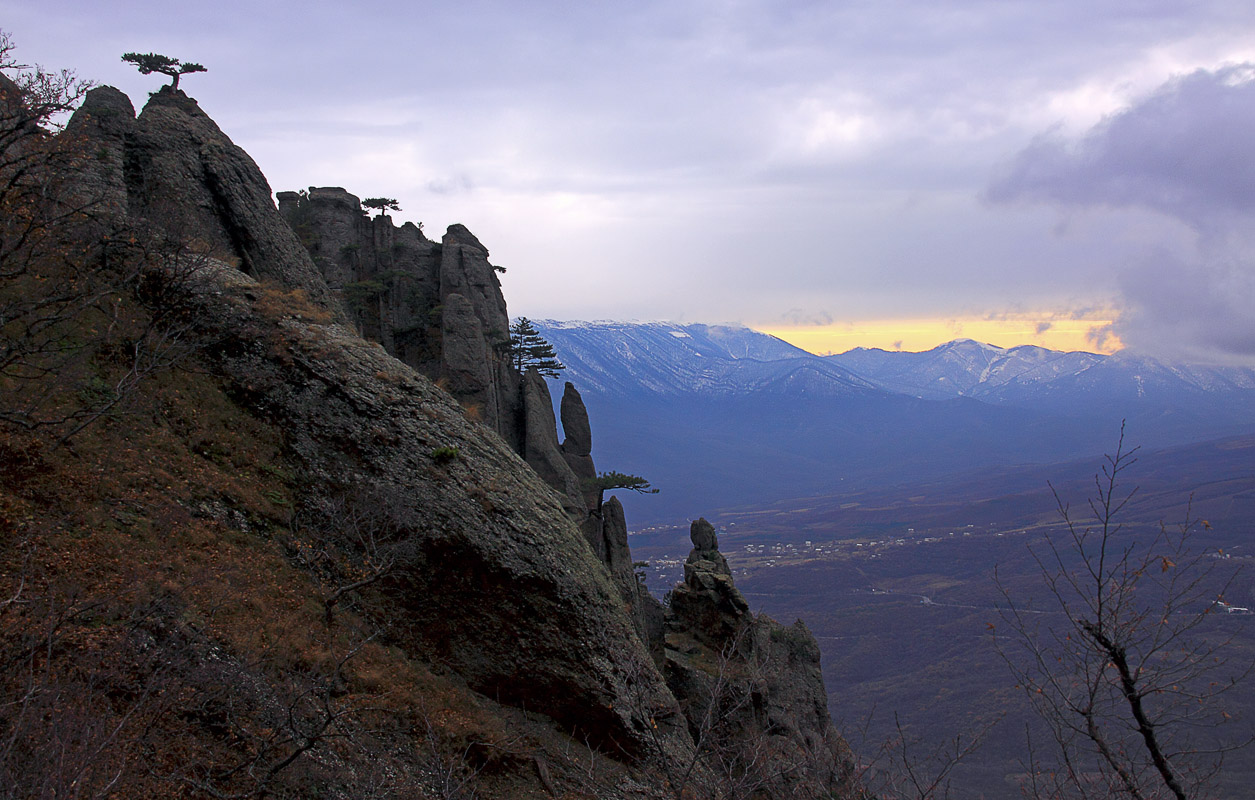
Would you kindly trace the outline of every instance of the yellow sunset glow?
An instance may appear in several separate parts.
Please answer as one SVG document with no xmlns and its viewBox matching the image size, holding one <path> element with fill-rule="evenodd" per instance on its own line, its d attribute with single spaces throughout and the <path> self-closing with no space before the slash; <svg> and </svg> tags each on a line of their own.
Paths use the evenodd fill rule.
<svg viewBox="0 0 1255 800">
<path fill-rule="evenodd" d="M 841 353 L 857 347 L 878 348 L 886 350 L 923 351 L 955 339 L 966 338 L 1002 347 L 1030 344 L 1061 351 L 1084 351 L 1109 354 L 1121 349 L 1122 343 L 1109 331 L 1114 315 L 1078 319 L 1066 314 L 1041 313 L 1037 314 L 1004 314 L 993 317 L 973 317 L 875 320 L 823 325 L 786 326 L 778 325 L 755 326 L 757 330 L 777 337 L 814 354 Z"/>
</svg>

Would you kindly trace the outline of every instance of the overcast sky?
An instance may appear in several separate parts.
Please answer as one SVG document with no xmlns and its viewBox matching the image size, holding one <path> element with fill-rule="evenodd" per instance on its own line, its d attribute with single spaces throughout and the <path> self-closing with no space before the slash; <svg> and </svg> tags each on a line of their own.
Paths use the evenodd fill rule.
<svg viewBox="0 0 1255 800">
<path fill-rule="evenodd" d="M 772 326 L 1023 315 L 1117 318 L 1113 332 L 1129 347 L 1156 354 L 1255 362 L 1255 2 L 1063 0 L 764 2 L 456 2 L 351 4 L 342 2 L 0 2 L 0 19 L 25 60 L 66 68 L 127 91 L 138 106 L 161 82 L 119 61 L 122 51 L 156 51 L 208 66 L 182 86 L 261 167 L 275 191 L 338 184 L 357 194 L 398 197 L 404 219 L 423 221 L 433 237 L 454 221 L 467 224 L 509 271 L 503 278 L 512 314 L 565 319 L 662 319 Z"/>
</svg>

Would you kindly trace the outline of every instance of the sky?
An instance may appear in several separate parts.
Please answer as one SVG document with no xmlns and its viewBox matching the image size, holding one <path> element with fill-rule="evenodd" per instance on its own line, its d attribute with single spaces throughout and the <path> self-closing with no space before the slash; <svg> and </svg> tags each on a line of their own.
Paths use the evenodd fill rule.
<svg viewBox="0 0 1255 800">
<path fill-rule="evenodd" d="M 162 82 L 119 61 L 123 51 L 158 52 L 208 67 L 180 84 L 261 167 L 275 191 L 327 185 L 400 200 L 399 220 L 422 221 L 432 237 L 457 221 L 469 227 L 508 271 L 502 278 L 512 315 L 557 319 L 627 319 L 746 324 L 825 353 L 863 345 L 921 350 L 956 337 L 1108 352 L 1118 348 L 1171 359 L 1255 365 L 1255 4 L 1245 0 L 972 0 L 557 2 L 215 2 L 0 1 L 0 26 L 12 35 L 19 58 L 119 87 L 139 106 Z"/>
</svg>

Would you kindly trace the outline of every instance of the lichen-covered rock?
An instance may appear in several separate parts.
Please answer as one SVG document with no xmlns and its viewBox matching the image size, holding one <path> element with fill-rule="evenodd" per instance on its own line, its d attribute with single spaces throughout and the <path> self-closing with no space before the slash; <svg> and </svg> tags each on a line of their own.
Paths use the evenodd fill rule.
<svg viewBox="0 0 1255 800">
<path fill-rule="evenodd" d="M 567 499 L 550 489 L 497 437 L 468 421 L 454 399 L 346 326 L 302 321 L 298 310 L 275 320 L 271 291 L 225 269 L 204 278 L 208 283 L 198 301 L 199 336 L 216 344 L 210 354 L 240 402 L 284 428 L 291 461 L 298 466 L 306 494 L 326 497 L 349 491 L 390 499 L 379 510 L 408 543 L 403 561 L 386 582 L 399 603 L 388 609 L 397 641 L 430 663 L 443 664 L 481 693 L 544 714 L 604 747 L 638 753 L 655 746 L 650 716 L 663 725 L 662 738 L 681 756 L 689 745 L 682 729 L 667 721 L 679 712 L 658 672 L 640 667 L 649 658 L 614 586 L 562 504 Z"/>
</svg>

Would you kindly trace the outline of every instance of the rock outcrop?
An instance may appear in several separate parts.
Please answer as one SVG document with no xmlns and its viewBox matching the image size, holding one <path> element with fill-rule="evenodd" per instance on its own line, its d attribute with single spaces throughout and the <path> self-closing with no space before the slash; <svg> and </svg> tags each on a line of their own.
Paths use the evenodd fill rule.
<svg viewBox="0 0 1255 800">
<path fill-rule="evenodd" d="M 119 90 L 106 86 L 91 90 L 67 127 L 66 133 L 72 137 L 81 137 L 91 141 L 95 149 L 94 157 L 83 162 L 79 178 L 89 199 L 101 203 L 106 213 L 124 218 L 128 211 L 128 189 L 122 178 L 126 166 L 128 137 L 133 136 L 136 125 L 134 108 L 129 98 Z"/>
<path fill-rule="evenodd" d="M 665 675 L 672 692 L 680 699 L 694 739 L 730 753 L 771 753 L 775 763 L 805 764 L 806 781 L 818 778 L 835 787 L 848 771 L 848 754 L 829 717 L 820 667 L 820 652 L 814 637 L 799 619 L 793 626 L 783 626 L 765 615 L 754 615 L 734 583 L 726 558 L 719 551 L 716 530 L 705 518 L 691 522 L 690 535 L 694 547 L 685 563 L 685 580 L 673 589 L 665 621 Z M 781 796 L 793 796 L 790 775 L 780 774 L 771 783 Z"/>
<path fill-rule="evenodd" d="M 358 197 L 339 187 L 311 188 L 306 192 L 279 192 L 279 210 L 307 248 L 329 287 L 342 301 L 362 335 L 383 345 L 389 353 L 433 380 L 439 380 L 471 415 L 501 435 L 521 455 L 527 439 L 521 375 L 511 367 L 507 352 L 509 319 L 496 270 L 488 260 L 488 249 L 462 224 L 451 225 L 439 243 L 426 239 L 421 226 L 408 222 L 397 228 L 389 215 L 367 216 Z"/>
<path fill-rule="evenodd" d="M 120 128 L 129 127 L 124 140 L 124 180 L 129 214 L 228 261 L 238 262 L 238 268 L 248 275 L 304 291 L 314 302 L 336 308 L 325 282 L 288 225 L 276 213 L 268 184 L 252 159 L 232 142 L 189 96 L 167 86 L 154 94 L 131 127 L 119 118 L 110 122 Z M 114 97 L 108 107 L 116 113 L 123 110 Z M 87 109 L 101 108 L 102 103 L 87 103 Z M 104 87 L 93 92 L 107 93 Z"/>
<path fill-rule="evenodd" d="M 523 453 L 526 461 L 548 485 L 557 489 L 562 493 L 567 511 L 576 521 L 582 521 L 585 511 L 578 481 L 559 451 L 552 402 L 546 383 L 536 370 L 530 368 L 524 376 L 523 396 L 525 440 Z"/>
<path fill-rule="evenodd" d="M 621 504 L 589 488 L 595 474 L 589 418 L 577 391 L 567 384 L 560 411 L 566 440 L 559 446 L 549 387 L 534 370 L 520 376 L 503 352 L 509 317 L 487 250 L 464 226 L 452 225 L 438 244 L 411 223 L 397 229 L 386 215 L 367 219 L 357 198 L 340 188 L 279 195 L 282 217 L 259 170 L 185 94 L 166 88 L 155 94 L 138 118 L 116 90 L 96 89 L 69 126 L 104 154 L 82 181 L 138 226 L 186 241 L 204 256 L 204 268 L 180 284 L 193 337 L 228 392 L 239 404 L 284 432 L 285 457 L 308 504 L 349 495 L 368 498 L 399 545 L 385 575 L 361 593 L 363 610 L 388 628 L 388 643 L 418 662 L 446 671 L 483 696 L 549 717 L 557 728 L 636 766 L 688 764 L 692 775 L 713 771 L 699 764 L 702 748 L 717 740 L 731 747 L 766 742 L 778 773 L 770 786 L 818 791 L 839 769 L 839 743 L 828 719 L 814 640 L 801 624 L 786 628 L 748 611 L 708 522 L 693 523 L 693 549 L 667 615 L 636 578 Z M 714 737 L 706 710 L 726 699 Z M 719 675 L 736 675 L 736 689 Z"/>
<path fill-rule="evenodd" d="M 560 448 L 562 454 L 581 488 L 586 508 L 591 512 L 596 511 L 601 498 L 601 492 L 595 485 L 597 475 L 592 456 L 592 435 L 587 411 L 580 395 L 571 382 L 566 382 L 560 404 L 560 416 L 564 438 Z"/>
<path fill-rule="evenodd" d="M 201 335 L 219 343 L 217 364 L 251 408 L 281 422 L 308 495 L 333 497 L 346 492 L 389 498 L 383 509 L 389 525 L 411 543 L 392 580 L 405 603 L 392 612 L 405 621 L 403 641 L 432 662 L 448 665 L 478 692 L 546 714 L 610 747 L 639 751 L 647 723 L 632 710 L 652 707 L 664 714 L 676 704 L 660 678 L 633 669 L 642 647 L 615 589 L 587 547 L 559 499 L 497 436 L 486 436 L 447 395 L 347 327 L 265 318 L 264 291 L 238 278 L 207 295 L 213 306 Z M 630 687 L 621 677 L 635 671 Z M 671 744 L 683 751 L 682 737 Z"/>
<path fill-rule="evenodd" d="M 719 551 L 716 531 L 712 525 L 703 518 L 691 523 L 690 536 L 693 546 L 684 566 L 684 581 L 673 589 L 669 619 L 670 627 L 687 634 L 707 647 L 719 649 L 740 631 L 749 615 L 749 606 L 735 585 L 726 559 Z"/>
</svg>

